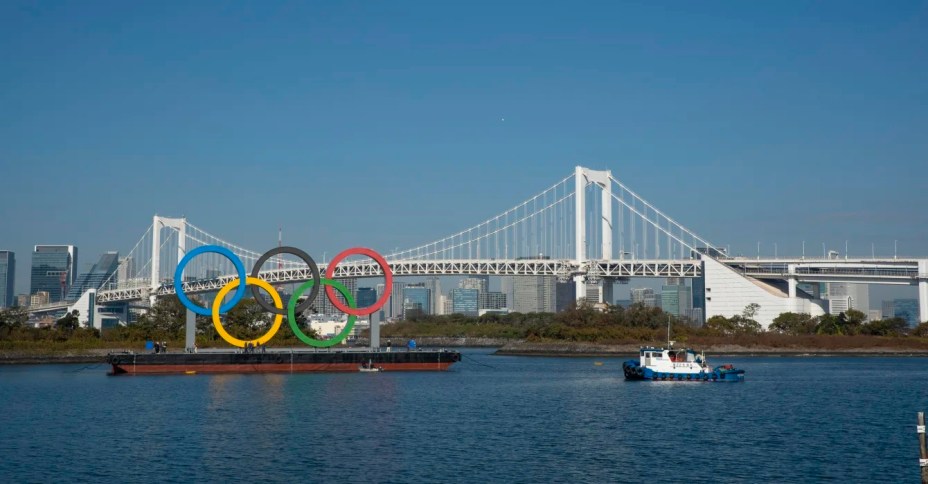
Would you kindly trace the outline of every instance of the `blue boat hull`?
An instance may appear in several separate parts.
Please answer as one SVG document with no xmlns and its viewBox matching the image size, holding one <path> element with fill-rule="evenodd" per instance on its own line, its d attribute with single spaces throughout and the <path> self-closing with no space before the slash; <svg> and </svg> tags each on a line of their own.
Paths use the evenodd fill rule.
<svg viewBox="0 0 928 484">
<path fill-rule="evenodd" d="M 717 367 L 712 372 L 689 373 L 671 373 L 657 372 L 650 369 L 641 367 L 638 361 L 633 360 L 629 360 L 623 363 L 623 371 L 627 380 L 670 381 L 707 382 L 740 382 L 744 381 L 744 370 L 731 368 Z"/>
</svg>

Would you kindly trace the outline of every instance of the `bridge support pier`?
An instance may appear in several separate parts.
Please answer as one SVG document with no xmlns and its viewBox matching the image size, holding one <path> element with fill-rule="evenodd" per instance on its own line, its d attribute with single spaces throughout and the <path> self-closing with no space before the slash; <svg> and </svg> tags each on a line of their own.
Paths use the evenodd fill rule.
<svg viewBox="0 0 928 484">
<path fill-rule="evenodd" d="M 789 304 L 792 312 L 798 312 L 797 289 L 798 285 L 798 281 L 795 275 L 796 266 L 791 263 L 788 267 L 789 278 L 788 279 L 788 290 Z"/>
<path fill-rule="evenodd" d="M 918 263 L 918 289 L 919 311 L 919 322 L 928 322 L 928 260 L 920 260 Z"/>
</svg>

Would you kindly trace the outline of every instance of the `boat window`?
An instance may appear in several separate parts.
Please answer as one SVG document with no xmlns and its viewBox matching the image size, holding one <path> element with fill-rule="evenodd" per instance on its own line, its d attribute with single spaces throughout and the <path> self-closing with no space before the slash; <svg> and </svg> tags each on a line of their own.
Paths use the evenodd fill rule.
<svg viewBox="0 0 928 484">
<path fill-rule="evenodd" d="M 653 358 L 660 359 L 661 357 L 661 353 L 654 353 L 653 356 Z"/>
</svg>

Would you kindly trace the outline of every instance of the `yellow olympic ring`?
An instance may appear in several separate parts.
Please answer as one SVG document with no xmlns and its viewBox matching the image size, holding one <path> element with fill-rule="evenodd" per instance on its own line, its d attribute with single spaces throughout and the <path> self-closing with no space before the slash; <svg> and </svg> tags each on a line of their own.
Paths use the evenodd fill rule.
<svg viewBox="0 0 928 484">
<path fill-rule="evenodd" d="M 221 321 L 219 313 L 221 304 L 226 295 L 233 289 L 238 287 L 240 283 L 240 279 L 234 279 L 227 284 L 217 293 L 212 306 L 212 318 L 213 324 L 218 334 L 227 342 L 235 346 L 244 348 L 248 342 L 254 345 L 263 344 L 272 339 L 281 326 L 283 315 L 279 314 L 275 315 L 271 328 L 263 335 L 257 339 L 252 341 L 246 341 L 238 339 L 230 335 L 224 328 Z M 283 309 L 282 301 L 279 295 L 273 287 L 267 282 L 262 279 L 248 276 L 246 280 L 246 285 L 257 285 L 269 293 L 278 309 Z"/>
</svg>

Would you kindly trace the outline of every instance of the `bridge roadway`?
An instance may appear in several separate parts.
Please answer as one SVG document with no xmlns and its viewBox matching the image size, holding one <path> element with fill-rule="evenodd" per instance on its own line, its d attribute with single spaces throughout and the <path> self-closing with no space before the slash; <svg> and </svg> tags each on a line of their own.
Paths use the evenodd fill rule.
<svg viewBox="0 0 928 484">
<path fill-rule="evenodd" d="M 679 277 L 693 278 L 703 275 L 701 260 L 592 260 L 581 264 L 574 260 L 530 259 L 507 259 L 503 260 L 410 260 L 389 262 L 394 276 L 451 276 L 474 275 L 513 276 L 556 276 L 564 280 L 583 274 L 590 278 L 656 278 Z M 921 259 L 923 270 L 919 270 L 919 259 L 824 259 L 804 258 L 770 259 L 729 258 L 720 260 L 740 274 L 760 279 L 795 279 L 800 282 L 848 282 L 913 285 L 928 278 L 926 259 Z M 97 303 L 143 301 L 152 295 L 159 296 L 174 294 L 175 288 L 172 281 L 165 282 L 153 290 L 145 283 L 136 286 L 97 291 Z M 361 278 L 383 276 L 382 270 L 374 261 L 366 262 L 343 262 L 335 269 L 334 278 Z M 307 281 L 312 277 L 308 268 L 270 270 L 261 272 L 261 278 L 272 283 L 286 283 Z M 191 281 L 184 284 L 185 293 L 192 294 L 216 291 L 238 276 L 227 275 L 215 279 Z M 68 303 L 57 303 L 31 309 L 31 312 L 50 312 L 66 308 Z M 320 264 L 320 271 L 325 273 L 326 265 Z"/>
</svg>

